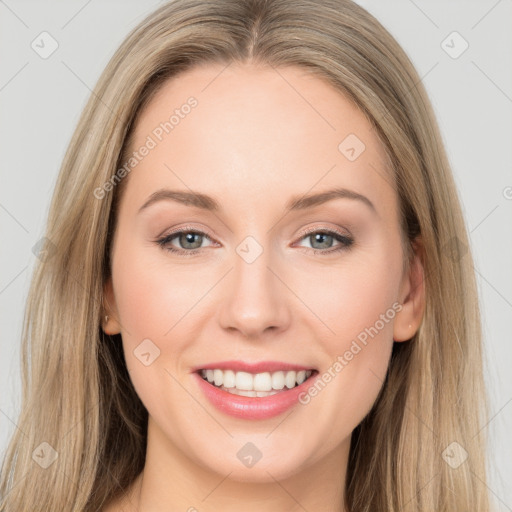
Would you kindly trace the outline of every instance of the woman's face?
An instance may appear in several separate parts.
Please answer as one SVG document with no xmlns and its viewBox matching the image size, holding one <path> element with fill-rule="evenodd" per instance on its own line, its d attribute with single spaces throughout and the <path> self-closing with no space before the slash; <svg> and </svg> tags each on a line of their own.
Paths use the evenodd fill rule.
<svg viewBox="0 0 512 512">
<path fill-rule="evenodd" d="M 239 481 L 277 481 L 324 462 L 336 472 L 347 455 L 351 433 L 373 406 L 386 374 L 393 343 L 411 338 L 419 323 L 418 306 L 411 303 L 412 282 L 409 273 L 403 273 L 403 254 L 399 224 L 399 206 L 391 174 L 385 167 L 385 152 L 367 119 L 351 102 L 324 81 L 294 67 L 276 69 L 233 65 L 196 67 L 167 82 L 147 106 L 138 121 L 129 153 L 135 151 L 120 206 L 113 248 L 112 280 L 106 284 L 106 297 L 111 307 L 107 333 L 121 332 L 126 363 L 135 388 L 150 415 L 148 452 L 165 464 L 174 457 Z M 269 396 L 237 396 L 233 387 L 267 390 L 271 384 L 275 393 Z M 298 391 L 287 389 L 303 379 L 305 370 L 315 370 Z M 202 378 L 200 369 L 210 368 L 211 385 Z M 285 365 L 299 366 L 294 375 Z"/>
</svg>

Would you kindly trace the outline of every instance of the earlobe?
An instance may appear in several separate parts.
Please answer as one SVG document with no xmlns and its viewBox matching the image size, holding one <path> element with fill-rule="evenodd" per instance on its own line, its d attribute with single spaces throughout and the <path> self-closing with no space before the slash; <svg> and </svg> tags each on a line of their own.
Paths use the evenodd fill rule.
<svg viewBox="0 0 512 512">
<path fill-rule="evenodd" d="M 103 301 L 103 306 L 101 322 L 102 328 L 105 334 L 112 335 L 120 333 L 120 324 L 117 319 L 118 318 L 113 290 L 112 277 L 110 276 L 107 280 L 104 286 Z"/>
<path fill-rule="evenodd" d="M 423 246 L 419 237 L 413 244 L 413 256 L 410 262 L 409 268 L 401 283 L 399 300 L 402 305 L 402 308 L 395 318 L 393 336 L 394 341 L 399 342 L 410 340 L 416 333 L 421 323 L 423 317 L 425 306 L 425 291 L 423 255 Z"/>
</svg>

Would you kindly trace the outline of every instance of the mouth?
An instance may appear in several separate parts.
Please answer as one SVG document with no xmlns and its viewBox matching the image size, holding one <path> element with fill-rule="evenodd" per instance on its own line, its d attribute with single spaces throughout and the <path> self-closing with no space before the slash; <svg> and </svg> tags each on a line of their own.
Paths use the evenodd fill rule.
<svg viewBox="0 0 512 512">
<path fill-rule="evenodd" d="M 249 397 L 259 397 L 261 398 L 285 392 L 297 387 L 313 377 L 319 372 L 315 369 L 301 370 L 297 371 L 293 370 L 280 370 L 272 372 L 251 373 L 243 371 L 236 371 L 228 369 L 212 368 L 200 369 L 195 372 L 210 385 L 219 389 L 235 395 Z"/>
</svg>

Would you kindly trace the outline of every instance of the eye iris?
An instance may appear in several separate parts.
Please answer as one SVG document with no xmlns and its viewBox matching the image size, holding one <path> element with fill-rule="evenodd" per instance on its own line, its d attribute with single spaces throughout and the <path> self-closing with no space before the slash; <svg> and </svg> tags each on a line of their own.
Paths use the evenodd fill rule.
<svg viewBox="0 0 512 512">
<path fill-rule="evenodd" d="M 328 241 L 332 242 L 332 240 L 333 236 L 326 233 L 317 233 L 313 235 L 310 235 L 310 239 L 315 241 L 316 242 L 320 237 L 320 243 L 322 243 L 322 239 L 323 237 L 327 237 L 327 239 L 331 239 Z M 328 244 L 320 247 L 318 248 L 329 248 L 331 244 Z M 314 245 L 312 241 L 312 245 L 314 248 Z"/>
<path fill-rule="evenodd" d="M 201 235 L 197 233 L 187 232 L 186 233 L 182 233 L 180 236 L 180 246 L 192 249 L 199 248 L 201 245 Z M 193 241 L 194 237 L 198 237 L 199 241 L 198 243 L 196 239 L 195 246 Z M 190 242 L 194 246 L 192 247 L 185 245 Z"/>
</svg>

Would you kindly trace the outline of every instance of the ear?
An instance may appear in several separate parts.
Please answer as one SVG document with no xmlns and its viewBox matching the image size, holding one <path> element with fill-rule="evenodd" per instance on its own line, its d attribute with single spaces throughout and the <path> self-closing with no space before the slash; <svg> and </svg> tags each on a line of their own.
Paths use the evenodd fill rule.
<svg viewBox="0 0 512 512">
<path fill-rule="evenodd" d="M 412 244 L 413 255 L 409 264 L 408 270 L 404 275 L 400 287 L 399 298 L 402 308 L 395 317 L 393 336 L 394 341 L 399 342 L 410 340 L 418 330 L 422 320 L 425 307 L 424 258 L 424 249 L 421 238 L 417 237 Z"/>
<path fill-rule="evenodd" d="M 122 329 L 118 320 L 118 316 L 112 282 L 112 276 L 110 276 L 105 283 L 103 294 L 103 302 L 104 310 L 102 314 L 102 328 L 105 333 L 109 335 L 119 334 Z M 108 315 L 108 320 L 104 317 Z"/>
</svg>

